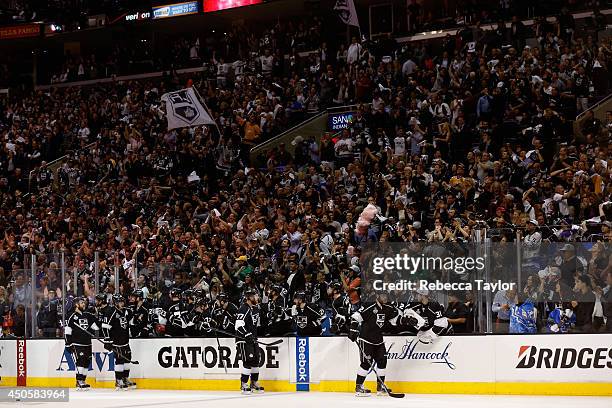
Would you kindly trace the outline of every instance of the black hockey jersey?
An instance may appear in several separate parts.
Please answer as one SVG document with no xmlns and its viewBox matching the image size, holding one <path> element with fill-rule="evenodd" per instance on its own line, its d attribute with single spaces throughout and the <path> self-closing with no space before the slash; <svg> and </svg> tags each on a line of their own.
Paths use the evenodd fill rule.
<svg viewBox="0 0 612 408">
<path fill-rule="evenodd" d="M 130 321 L 130 337 L 148 337 L 149 331 L 149 309 L 142 305 L 134 305 L 131 309 L 132 317 Z"/>
<path fill-rule="evenodd" d="M 430 301 L 426 304 L 422 304 L 421 302 L 412 302 L 407 307 L 412 309 L 422 317 L 424 318 L 426 323 L 420 330 L 423 331 L 433 329 L 434 333 L 438 335 L 445 334 L 448 325 L 444 316 L 444 307 L 436 301 Z"/>
<path fill-rule="evenodd" d="M 107 321 L 102 324 L 103 329 L 109 331 L 106 333 L 115 346 L 124 346 L 129 344 L 129 323 L 132 317 L 131 311 L 127 308 L 119 309 L 115 308 L 112 312 Z"/>
<path fill-rule="evenodd" d="M 216 326 L 211 316 L 211 310 L 208 308 L 199 312 L 197 306 L 189 315 L 190 322 L 190 326 L 187 330 L 187 335 L 192 336 L 206 336 L 212 334 L 211 327 Z"/>
<path fill-rule="evenodd" d="M 183 302 L 177 301 L 167 308 L 166 317 L 167 321 L 166 326 L 166 335 L 173 337 L 179 337 L 184 336 L 188 318 L 187 316 L 188 312 Z"/>
<path fill-rule="evenodd" d="M 66 346 L 78 345 L 81 346 L 91 346 L 91 339 L 94 331 L 100 330 L 100 325 L 95 316 L 89 313 L 83 313 L 77 310 L 68 318 L 66 326 L 64 330 L 66 338 Z"/>
<path fill-rule="evenodd" d="M 267 326 L 266 333 L 273 336 L 282 336 L 292 331 L 293 321 L 287 312 L 286 305 L 286 301 L 284 295 L 279 295 L 274 299 L 270 299 L 267 305 Z"/>
<path fill-rule="evenodd" d="M 236 314 L 238 313 L 238 309 L 236 305 L 228 301 L 225 308 L 221 307 L 216 302 L 212 307 L 211 316 L 215 323 L 216 327 L 229 332 L 234 332 L 234 323 L 236 319 Z"/>
<path fill-rule="evenodd" d="M 320 335 L 322 331 L 322 322 L 325 317 L 325 311 L 313 303 L 307 303 L 301 308 L 295 305 L 291 308 L 291 312 L 294 322 L 296 331 L 298 336 L 307 336 Z"/>
<path fill-rule="evenodd" d="M 95 315 L 99 322 L 103 323 L 107 322 L 114 309 L 115 308 L 109 305 L 106 305 L 106 306 L 98 308 L 95 309 Z"/>
<path fill-rule="evenodd" d="M 281 294 L 274 299 L 269 301 L 267 305 L 268 305 L 267 318 L 270 326 L 280 322 L 290 319 L 286 312 L 286 300 Z"/>
<path fill-rule="evenodd" d="M 350 301 L 347 295 L 343 294 L 332 301 L 332 325 L 331 329 L 332 333 L 337 334 L 343 334 L 347 333 L 351 306 Z"/>
<path fill-rule="evenodd" d="M 368 306 L 363 306 L 351 316 L 351 329 L 355 329 L 356 326 L 360 324 L 359 338 L 368 343 L 378 345 L 383 343 L 382 328 L 388 323 L 395 326 L 398 322 L 400 316 L 399 311 L 395 306 L 388 304 L 382 305 L 378 303 L 374 303 Z"/>
<path fill-rule="evenodd" d="M 250 341 L 255 341 L 257 338 L 257 333 L 260 322 L 260 311 L 259 306 L 249 306 L 246 302 L 240 307 L 236 316 L 236 320 L 235 327 L 237 335 Z M 239 338 L 238 337 L 237 342 L 242 342 L 246 340 Z"/>
</svg>

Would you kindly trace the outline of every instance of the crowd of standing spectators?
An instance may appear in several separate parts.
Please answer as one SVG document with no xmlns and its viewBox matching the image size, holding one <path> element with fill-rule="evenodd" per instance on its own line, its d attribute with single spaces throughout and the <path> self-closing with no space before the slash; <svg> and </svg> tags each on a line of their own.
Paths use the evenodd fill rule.
<svg viewBox="0 0 612 408">
<path fill-rule="evenodd" d="M 612 114 L 604 122 L 587 113 L 575 133 L 572 120 L 587 107 L 595 90 L 607 89 L 612 45 L 610 39 L 561 34 L 550 27 L 538 27 L 538 46 L 528 47 L 519 29 L 481 31 L 477 24 L 435 48 L 419 43 L 399 45 L 390 38 L 368 43 L 354 37 L 350 43 L 330 50 L 322 38 L 317 51 L 305 57 L 276 58 L 278 38 L 264 35 L 254 42 L 253 58 L 225 60 L 226 52 L 208 49 L 215 70 L 181 76 L 172 71 L 157 79 L 40 91 L 6 100 L 2 108 L 0 163 L 0 302 L 16 336 L 33 295 L 39 312 L 66 294 L 89 296 L 117 291 L 127 297 L 135 289 L 142 289 L 152 301 L 167 302 L 170 288 L 197 289 L 211 302 L 224 292 L 236 304 L 247 287 L 266 293 L 277 284 L 291 303 L 295 294 L 305 289 L 308 302 L 331 308 L 327 287 L 338 281 L 354 309 L 373 295 L 361 272 L 359 250 L 370 242 L 475 243 L 475 230 L 485 230 L 495 243 L 523 241 L 527 255 L 523 260 L 531 282 L 521 282 L 521 288 L 535 288 L 532 293 L 501 293 L 492 306 L 499 324 L 510 324 L 513 310 L 530 300 L 549 303 L 539 324 L 554 332 L 610 330 L 610 250 L 612 214 L 609 149 Z M 249 149 L 326 106 L 357 104 L 351 125 L 338 134 L 323 134 L 320 140 L 297 137 L 290 148 L 281 144 L 250 163 Z M 160 95 L 187 86 L 197 87 L 220 128 L 198 127 L 167 131 Z M 474 320 L 474 293 L 453 293 L 447 312 L 461 331 L 483 330 Z M 573 249 L 563 246 L 553 265 L 542 254 L 543 242 L 570 244 L 595 241 L 585 267 L 563 257 Z M 376 207 L 377 219 L 363 231 L 357 220 L 367 205 Z M 575 316 L 575 325 L 547 324 L 556 309 Z M 68 151 L 73 152 L 57 172 L 50 170 L 46 162 Z M 32 255 L 36 260 L 36 279 L 29 282 Z M 37 329 L 59 333 L 58 322 Z M 536 277 L 550 280 L 545 288 L 534 282 Z M 67 274 L 62 277 L 61 253 Z"/>
</svg>

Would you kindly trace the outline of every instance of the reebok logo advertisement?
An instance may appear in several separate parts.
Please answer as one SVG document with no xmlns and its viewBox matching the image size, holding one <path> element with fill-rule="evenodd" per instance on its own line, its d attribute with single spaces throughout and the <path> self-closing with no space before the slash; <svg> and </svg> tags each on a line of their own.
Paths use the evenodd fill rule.
<svg viewBox="0 0 612 408">
<path fill-rule="evenodd" d="M 17 386 L 26 386 L 27 376 L 27 364 L 26 343 L 26 339 L 18 339 L 16 343 L 17 349 Z"/>
<path fill-rule="evenodd" d="M 515 368 L 520 369 L 569 369 L 573 368 L 584 369 L 612 369 L 612 348 L 600 347 L 602 348 L 590 348 L 586 347 L 580 348 L 547 348 L 525 345 L 519 348 L 518 353 L 518 357 L 519 361 Z"/>
<path fill-rule="evenodd" d="M 400 351 L 394 351 L 394 347 L 395 343 L 391 343 L 387 351 L 387 358 L 391 360 L 428 361 L 432 364 L 441 364 L 452 370 L 456 370 L 456 365 L 449 360 L 450 355 L 449 351 L 452 341 L 445 344 L 436 345 L 436 351 L 431 350 L 432 346 L 424 345 L 416 339 L 412 340 L 406 340 L 406 343 L 401 347 Z"/>
<path fill-rule="evenodd" d="M 296 377 L 297 381 L 296 386 L 296 391 L 309 391 L 310 374 L 309 369 L 309 341 L 308 337 L 296 337 Z"/>
</svg>

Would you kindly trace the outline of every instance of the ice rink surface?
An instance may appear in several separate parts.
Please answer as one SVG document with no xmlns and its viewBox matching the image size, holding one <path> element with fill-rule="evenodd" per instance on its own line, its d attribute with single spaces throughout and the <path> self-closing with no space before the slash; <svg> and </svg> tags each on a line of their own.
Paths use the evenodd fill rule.
<svg viewBox="0 0 612 408">
<path fill-rule="evenodd" d="M 84 392 L 70 391 L 70 402 L 60 403 L 31 403 L 19 402 L 1 405 L 9 407 L 40 405 L 45 407 L 104 408 L 142 408 L 146 407 L 175 408 L 200 408 L 210 406 L 221 408 L 273 408 L 277 407 L 288 408 L 340 408 L 385 407 L 446 408 L 513 408 L 527 406 L 542 408 L 612 408 L 612 397 L 524 396 L 460 395 L 428 395 L 408 394 L 402 399 L 398 399 L 373 395 L 369 397 L 357 397 L 349 393 L 329 393 L 325 392 L 309 393 L 292 393 L 272 392 L 254 395 L 242 395 L 238 392 L 137 390 L 119 391 L 104 389 L 97 389 Z"/>
</svg>

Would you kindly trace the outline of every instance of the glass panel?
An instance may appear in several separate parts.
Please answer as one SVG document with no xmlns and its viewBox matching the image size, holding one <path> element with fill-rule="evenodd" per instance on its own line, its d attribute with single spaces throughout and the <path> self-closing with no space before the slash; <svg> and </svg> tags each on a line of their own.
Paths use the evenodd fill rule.
<svg viewBox="0 0 612 408">
<path fill-rule="evenodd" d="M 35 281 L 34 301 L 35 313 L 35 323 L 36 329 L 34 333 L 34 337 L 40 337 L 53 338 L 61 336 L 61 330 L 62 308 L 61 304 L 62 294 L 61 269 L 61 254 L 41 254 L 36 257 L 35 273 L 34 277 Z"/>
<path fill-rule="evenodd" d="M 21 337 L 29 336 L 32 332 L 31 319 L 32 307 L 32 285 L 30 277 L 31 270 L 21 268 L 21 269 L 16 268 L 11 271 L 7 285 L 7 302 L 4 308 L 3 325 L 3 330 L 8 336 Z"/>
</svg>

